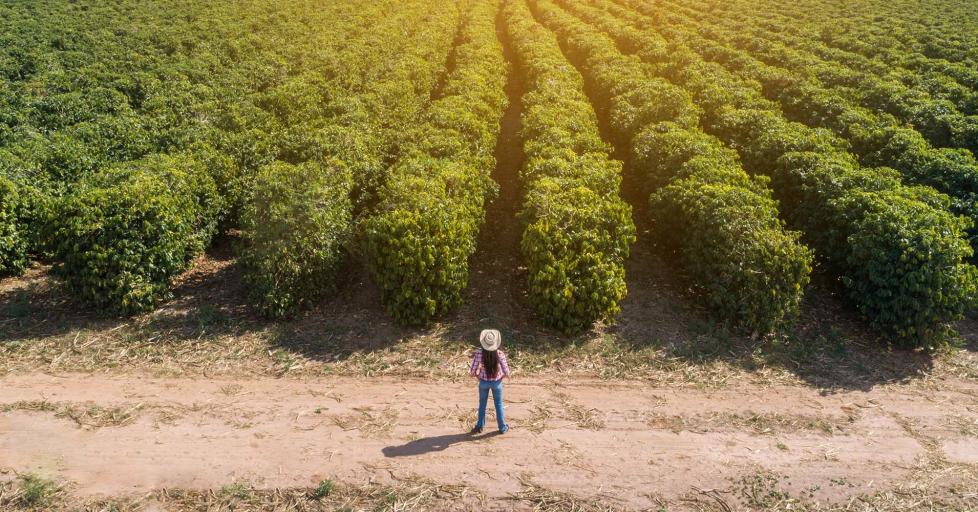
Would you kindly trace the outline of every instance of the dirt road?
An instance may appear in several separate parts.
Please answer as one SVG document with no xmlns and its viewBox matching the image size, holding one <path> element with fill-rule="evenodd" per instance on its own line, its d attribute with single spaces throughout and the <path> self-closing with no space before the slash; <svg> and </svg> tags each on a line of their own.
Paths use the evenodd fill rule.
<svg viewBox="0 0 978 512">
<path fill-rule="evenodd" d="M 709 489 L 735 490 L 760 478 L 787 492 L 804 494 L 819 502 L 840 502 L 857 495 L 872 494 L 919 478 L 912 473 L 936 462 L 952 468 L 978 465 L 978 383 L 961 382 L 930 392 L 893 387 L 826 395 L 805 387 L 730 388 L 719 390 L 656 388 L 639 383 L 596 381 L 515 381 L 506 387 L 506 412 L 514 429 L 506 435 L 463 435 L 474 421 L 474 388 L 470 383 L 362 378 L 231 380 L 160 379 L 135 375 L 26 375 L 0 377 L 0 471 L 41 473 L 72 481 L 81 495 L 141 492 L 156 488 L 213 488 L 244 480 L 257 488 L 313 485 L 326 477 L 352 482 L 422 474 L 438 482 L 466 484 L 494 498 L 513 494 L 527 482 L 585 497 L 614 500 L 629 507 L 644 508 Z"/>
</svg>

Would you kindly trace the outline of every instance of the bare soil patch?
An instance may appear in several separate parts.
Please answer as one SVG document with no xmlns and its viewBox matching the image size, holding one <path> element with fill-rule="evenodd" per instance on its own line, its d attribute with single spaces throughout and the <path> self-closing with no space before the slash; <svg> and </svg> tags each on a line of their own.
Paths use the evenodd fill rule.
<svg viewBox="0 0 978 512">
<path fill-rule="evenodd" d="M 121 499 L 171 499 L 170 504 L 221 502 L 225 486 L 238 485 L 255 504 L 303 495 L 324 479 L 361 489 L 423 481 L 442 489 L 415 503 L 421 509 L 464 493 L 460 508 L 479 508 L 485 499 L 504 509 L 537 506 L 542 510 L 643 510 L 667 504 L 669 509 L 720 510 L 717 498 L 728 506 L 775 510 L 786 502 L 826 507 L 913 489 L 932 503 L 956 504 L 956 511 L 978 506 L 978 496 L 968 486 L 978 482 L 978 453 L 968 449 L 975 437 L 958 422 L 978 421 L 971 399 L 974 382 L 948 382 L 927 401 L 912 387 L 827 394 L 802 386 L 733 386 L 726 389 L 659 387 L 640 382 L 530 378 L 511 382 L 505 390 L 511 433 L 468 436 L 476 394 L 471 383 L 408 378 L 329 377 L 234 379 L 163 378 L 126 373 L 110 375 L 10 375 L 0 378 L 0 478 L 12 496 L 19 474 L 38 474 L 55 481 L 77 500 Z M 62 410 L 128 411 L 124 421 L 79 421 Z M 187 490 L 176 494 L 159 494 L 164 490 Z"/>
<path fill-rule="evenodd" d="M 714 323 L 685 295 L 679 280 L 650 247 L 637 243 L 629 268 L 630 294 L 624 302 L 622 319 L 614 326 L 599 326 L 578 337 L 566 337 L 540 327 L 519 296 L 519 278 L 474 265 L 468 302 L 441 322 L 422 329 L 396 326 L 381 308 L 377 291 L 357 266 L 346 272 L 340 293 L 300 317 L 279 323 L 262 320 L 250 310 L 229 241 L 201 260 L 177 283 L 174 299 L 156 312 L 129 319 L 105 318 L 71 301 L 45 266 L 35 267 L 23 278 L 0 281 L 0 375 L 40 371 L 71 372 L 142 371 L 161 376 L 177 376 L 388 375 L 454 379 L 460 377 L 479 330 L 487 326 L 502 327 L 508 354 L 522 374 L 645 380 L 655 383 L 720 388 L 748 381 L 757 384 L 799 384 L 836 391 L 869 390 L 881 385 L 906 384 L 925 389 L 938 388 L 946 378 L 978 380 L 978 354 L 969 343 L 975 332 L 971 320 L 959 324 L 965 345 L 935 354 L 887 349 L 884 340 L 869 335 L 827 283 L 815 284 L 797 326 L 778 337 L 761 340 L 744 339 Z"/>
</svg>

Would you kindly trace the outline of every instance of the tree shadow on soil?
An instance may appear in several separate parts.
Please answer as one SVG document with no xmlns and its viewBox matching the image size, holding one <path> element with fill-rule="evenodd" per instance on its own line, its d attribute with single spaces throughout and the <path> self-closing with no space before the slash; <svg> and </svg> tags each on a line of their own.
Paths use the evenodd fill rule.
<svg viewBox="0 0 978 512">
<path fill-rule="evenodd" d="M 26 272 L 24 276 L 5 280 L 0 291 L 0 345 L 21 341 L 27 338 L 42 338 L 62 335 L 82 328 L 95 329 L 112 329 L 126 322 L 123 319 L 99 316 L 72 298 L 63 288 L 58 280 L 51 276 L 49 266 L 35 265 Z"/>
<path fill-rule="evenodd" d="M 522 86 L 513 72 L 507 88 L 510 104 L 504 115 L 496 152 L 497 165 L 492 177 L 499 186 L 499 194 L 489 205 L 476 252 L 470 263 L 470 281 L 461 306 L 428 327 L 398 326 L 382 307 L 379 289 L 371 282 L 363 264 L 350 257 L 339 273 L 337 291 L 291 320 L 273 322 L 262 319 L 251 308 L 241 273 L 233 256 L 234 237 L 224 237 L 175 284 L 174 299 L 153 313 L 130 319 L 99 318 L 72 301 L 43 270 L 36 270 L 24 279 L 0 282 L 0 345 L 27 339 L 66 336 L 85 329 L 102 333 L 120 328 L 137 331 L 126 337 L 146 343 L 169 343 L 177 348 L 239 336 L 260 336 L 253 349 L 327 364 L 344 361 L 358 355 L 373 359 L 377 370 L 389 370 L 391 364 L 411 364 L 415 370 L 463 363 L 465 352 L 475 347 L 480 329 L 499 328 L 518 372 L 520 362 L 559 372 L 565 364 L 590 357 L 590 349 L 614 363 L 626 359 L 642 368 L 687 366 L 704 371 L 719 363 L 751 373 L 780 367 L 812 386 L 828 390 L 865 390 L 879 384 L 905 381 L 929 374 L 935 362 L 929 354 L 891 349 L 859 319 L 836 281 L 817 273 L 803 301 L 801 319 L 782 336 L 757 341 L 741 336 L 716 323 L 697 301 L 676 265 L 668 264 L 651 242 L 647 200 L 627 172 L 621 194 L 632 205 L 639 235 L 626 269 L 628 291 L 618 323 L 570 337 L 542 326 L 525 296 L 526 275 L 519 249 L 523 229 L 517 215 L 522 199 L 519 176 L 524 157 L 519 136 Z M 978 324 L 965 322 L 963 336 L 974 348 L 978 342 Z M 384 351 L 410 345 L 401 363 L 384 358 Z M 600 371 L 603 377 L 643 377 L 614 367 Z M 457 355 L 450 361 L 439 360 L 447 354 Z"/>
<path fill-rule="evenodd" d="M 350 260 L 340 273 L 338 291 L 294 319 L 276 322 L 264 320 L 252 310 L 233 252 L 234 238 L 223 238 L 174 285 L 174 298 L 155 312 L 130 319 L 100 317 L 72 299 L 44 267 L 34 267 L 25 277 L 0 281 L 0 348 L 35 339 L 60 338 L 66 343 L 80 331 L 102 340 L 117 333 L 122 351 L 126 342 L 164 344 L 177 350 L 212 341 L 219 344 L 228 337 L 256 335 L 262 338 L 255 350 L 280 351 L 324 364 L 344 361 L 356 355 L 373 360 L 376 369 L 386 371 L 397 362 L 384 358 L 384 351 L 415 342 L 423 348 L 408 348 L 402 358 L 416 372 L 429 368 L 460 365 L 484 328 L 500 328 L 518 371 L 520 361 L 559 372 L 596 343 L 603 344 L 598 350 L 609 359 L 625 359 L 650 367 L 686 365 L 696 372 L 720 363 L 749 373 L 780 367 L 812 386 L 829 391 L 866 390 L 880 384 L 904 382 L 926 376 L 934 369 L 935 357 L 924 352 L 892 349 L 860 319 L 835 279 L 817 272 L 803 302 L 800 319 L 781 336 L 753 341 L 712 321 L 709 312 L 701 308 L 675 265 L 668 264 L 649 241 L 647 224 L 639 221 L 640 235 L 626 268 L 628 291 L 618 323 L 572 337 L 543 327 L 525 298 L 526 273 L 520 266 L 518 243 L 520 234 L 514 207 L 504 204 L 514 199 L 501 195 L 502 203 L 491 213 L 470 269 L 470 283 L 461 306 L 429 327 L 406 327 L 396 324 L 382 307 L 378 290 L 361 264 Z M 978 351 L 978 320 L 970 318 L 957 324 L 967 350 Z M 613 368 L 601 374 L 608 377 L 643 377 L 635 372 L 618 374 Z M 451 361 L 442 360 L 446 354 L 457 354 Z"/>
<path fill-rule="evenodd" d="M 378 351 L 391 347 L 401 341 L 425 335 L 428 329 L 398 325 L 386 312 L 381 305 L 380 290 L 371 281 L 365 267 L 348 261 L 341 272 L 336 292 L 294 318 L 273 323 L 270 332 L 270 341 L 273 346 L 300 354 L 313 360 L 331 362 L 344 359 L 355 353 Z"/>
<path fill-rule="evenodd" d="M 710 313 L 701 307 L 674 266 L 667 264 L 650 244 L 637 243 L 627 267 L 629 295 L 622 304 L 622 313 L 615 324 L 570 337 L 542 326 L 523 294 L 524 272 L 515 263 L 501 269 L 486 261 L 473 261 L 470 283 L 463 305 L 431 326 L 420 328 L 398 326 L 380 306 L 380 294 L 362 269 L 351 269 L 340 293 L 293 321 L 280 323 L 274 328 L 273 345 L 322 362 L 341 361 L 356 353 L 369 354 L 415 340 L 453 353 L 475 348 L 481 328 L 500 328 L 511 359 L 527 361 L 542 358 L 557 371 L 575 357 L 575 350 L 597 342 L 611 344 L 601 349 L 612 359 L 620 355 L 649 366 L 680 365 L 702 368 L 719 363 L 750 373 L 780 367 L 808 384 L 827 391 L 868 390 L 877 385 L 904 382 L 927 375 L 934 367 L 934 357 L 924 352 L 892 349 L 866 326 L 843 296 L 844 291 L 829 276 L 816 275 L 803 303 L 801 314 L 795 325 L 779 336 L 754 341 L 711 320 Z M 443 365 L 444 361 L 432 360 L 424 364 Z"/>
<path fill-rule="evenodd" d="M 702 309 L 673 265 L 668 265 L 645 238 L 635 245 L 626 269 L 629 293 L 617 324 L 570 337 L 542 326 L 524 295 L 525 271 L 519 267 L 517 249 L 499 252 L 490 229 L 472 264 L 470 284 L 463 305 L 431 326 L 421 328 L 397 326 L 380 304 L 380 294 L 361 265 L 352 262 L 342 271 L 338 291 L 295 319 L 273 322 L 260 318 L 251 307 L 228 241 L 221 242 L 176 283 L 173 299 L 157 311 L 134 319 L 102 318 L 72 300 L 44 268 L 33 268 L 26 277 L 3 282 L 0 288 L 0 345 L 52 337 L 71 338 L 74 333 L 87 331 L 95 337 L 118 331 L 134 342 L 167 344 L 178 348 L 238 336 L 259 335 L 265 349 L 284 351 L 326 364 L 343 361 L 353 356 L 374 357 L 380 370 L 393 363 L 382 358 L 383 351 L 413 342 L 433 348 L 430 362 L 422 349 L 405 351 L 414 370 L 460 363 L 437 359 L 449 353 L 464 354 L 475 345 L 481 328 L 500 327 L 511 358 L 558 371 L 591 343 L 604 343 L 600 350 L 609 358 L 629 358 L 651 367 L 681 364 L 700 370 L 719 363 L 750 373 L 780 367 L 812 386 L 827 390 L 866 390 L 880 384 L 902 382 L 925 376 L 934 369 L 934 357 L 922 352 L 891 349 L 862 322 L 842 295 L 844 291 L 830 277 L 817 273 L 803 303 L 801 319 L 782 336 L 757 341 L 741 336 L 710 320 L 710 313 Z M 974 352 L 978 344 L 978 320 L 968 319 L 957 325 L 968 348 Z M 619 377 L 613 370 L 604 376 Z"/>
<path fill-rule="evenodd" d="M 974 353 L 978 353 L 978 312 L 972 310 L 966 318 L 957 323 L 956 327 L 963 342 L 963 348 L 968 351 Z"/>
<path fill-rule="evenodd" d="M 4 282 L 0 292 L 0 344 L 31 338 L 52 338 L 80 331 L 114 331 L 121 328 L 128 328 L 145 333 L 166 333 L 165 339 L 177 342 L 191 340 L 197 341 L 226 336 L 240 335 L 263 328 L 266 323 L 256 316 L 249 306 L 239 269 L 235 263 L 232 237 L 221 237 L 206 254 L 194 262 L 191 269 L 178 277 L 173 286 L 173 297 L 153 312 L 128 318 L 105 315 L 72 298 L 58 278 L 53 276 L 49 267 L 37 265 L 24 276 Z"/>
<path fill-rule="evenodd" d="M 812 386 L 830 391 L 867 390 L 877 385 L 906 381 L 927 375 L 934 367 L 933 356 L 924 352 L 888 349 L 885 342 L 867 326 L 844 297 L 844 290 L 833 278 L 817 273 L 805 294 L 798 321 L 777 336 L 754 340 L 712 320 L 710 312 L 702 308 L 675 265 L 667 264 L 652 245 L 641 240 L 635 245 L 633 259 L 628 268 L 629 295 L 623 303 L 623 311 L 618 323 L 607 330 L 607 335 L 616 337 L 625 350 L 641 351 L 656 348 L 661 358 L 696 367 L 720 363 L 748 372 L 757 372 L 771 367 L 782 368 Z"/>
</svg>

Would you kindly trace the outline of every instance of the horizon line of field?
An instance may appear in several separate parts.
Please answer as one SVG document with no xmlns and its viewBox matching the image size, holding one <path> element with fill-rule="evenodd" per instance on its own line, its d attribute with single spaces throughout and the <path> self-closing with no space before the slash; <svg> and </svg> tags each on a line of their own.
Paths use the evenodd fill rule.
<svg viewBox="0 0 978 512">
<path fill-rule="evenodd" d="M 940 318 L 937 319 L 937 323 L 945 323 L 954 318 L 951 318 L 955 316 L 952 312 L 952 314 L 945 315 L 944 317 Z M 544 24 L 540 23 L 540 22 L 539 18 L 538 18 L 534 20 L 535 22 L 536 23 L 542 27 L 544 27 L 546 31 L 555 37 L 553 38 L 557 38 L 557 37 L 554 32 L 551 28 L 547 28 Z M 439 72 L 441 76 L 445 76 L 452 71 L 447 69 L 443 68 L 442 68 Z M 514 69 L 518 67 L 513 63 L 510 63 L 511 68 L 510 72 L 524 72 L 522 71 L 514 71 Z M 511 0 L 507 2 L 504 3 L 508 4 L 518 2 L 523 4 L 523 0 Z M 424 110 L 427 111 L 431 108 L 431 104 L 429 103 L 424 106 Z M 537 4 L 540 3 L 534 0 L 530 0 L 529 4 L 532 6 Z M 444 312 L 444 309 L 438 308 L 436 312 L 438 314 Z M 730 141 L 724 141 L 725 146 L 729 147 L 731 145 Z M 451 50 L 449 51 L 454 52 L 456 51 L 456 47 L 453 43 Z M 558 0 L 553 4 L 555 5 L 559 5 L 564 3 Z M 591 99 L 589 96 L 589 100 L 590 100 L 592 105 L 596 103 L 595 102 L 592 97 Z M 566 59 L 567 55 L 566 50 L 563 51 L 563 55 Z M 620 146 L 619 148 L 617 143 L 616 146 L 620 152 L 622 149 Z M 736 290 L 726 290 L 730 292 L 736 293 Z M 373 212 L 371 216 L 377 215 L 377 213 Z M 499 44 L 506 44 L 502 41 L 500 41 Z M 483 219 L 484 217 L 484 208 L 482 213 Z M 477 228 L 475 229 L 476 233 L 480 230 Z M 496 135 L 498 138 L 498 130 L 497 128 Z M 465 22 L 462 22 L 461 25 L 465 25 Z M 693 283 L 695 287 L 698 283 Z M 525 201 L 526 197 L 521 198 Z M 622 151 L 624 153 L 629 153 L 626 151 Z M 468 255 L 471 256 L 471 250 Z M 522 97 L 518 100 L 522 101 Z M 650 28 L 646 30 L 653 30 Z M 753 172 L 751 172 L 751 174 L 756 174 Z M 737 320 L 735 319 L 728 319 L 731 320 Z M 513 44 L 511 42 L 507 44 L 511 44 Z M 607 140 L 605 140 L 605 143 L 607 143 Z M 928 343 L 931 340 L 927 340 Z M 465 268 L 466 268 L 467 271 L 467 265 Z M 619 0 L 615 0 L 616 2 Z M 430 316 L 434 316 L 436 315 L 432 315 Z M 608 318 L 609 320 L 612 318 Z M 600 318 L 600 315 L 596 315 L 599 316 Z M 513 220 L 516 221 L 516 219 Z M 652 236 L 655 237 L 655 235 Z M 496 33 L 495 31 L 494 34 Z M 810 268 L 809 271 L 810 273 Z M 807 278 L 806 281 L 807 283 Z M 452 301 L 447 301 L 450 302 Z M 613 307 L 612 310 L 614 309 Z"/>
</svg>

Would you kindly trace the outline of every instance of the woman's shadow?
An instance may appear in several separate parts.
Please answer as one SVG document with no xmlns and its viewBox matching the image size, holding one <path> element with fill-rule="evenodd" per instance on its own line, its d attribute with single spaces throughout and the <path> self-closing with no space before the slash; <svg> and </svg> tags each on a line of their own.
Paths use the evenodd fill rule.
<svg viewBox="0 0 978 512">
<path fill-rule="evenodd" d="M 383 454 L 388 458 L 420 455 L 428 453 L 442 451 L 455 444 L 463 442 L 476 441 L 488 439 L 500 435 L 499 431 L 494 431 L 486 434 L 475 434 L 469 433 L 453 434 L 429 437 L 414 440 L 402 445 L 393 446 L 389 446 L 382 449 Z"/>
</svg>

